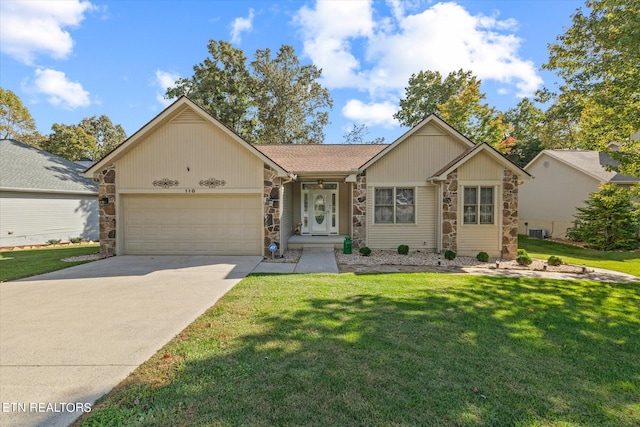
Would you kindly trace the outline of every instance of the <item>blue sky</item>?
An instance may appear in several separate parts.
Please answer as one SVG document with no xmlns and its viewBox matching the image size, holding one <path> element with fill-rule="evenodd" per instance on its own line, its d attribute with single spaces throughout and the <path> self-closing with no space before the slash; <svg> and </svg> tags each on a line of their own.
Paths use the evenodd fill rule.
<svg viewBox="0 0 640 427">
<path fill-rule="evenodd" d="M 191 77 L 193 66 L 207 58 L 207 44 L 210 39 L 230 41 L 251 59 L 257 49 L 271 48 L 274 52 L 283 44 L 292 45 L 303 63 L 312 63 L 323 69 L 322 82 L 330 91 L 334 104 L 330 117 L 331 123 L 325 130 L 327 143 L 341 142 L 345 133 L 355 124 L 367 124 L 370 132 L 367 138 L 384 137 L 389 143 L 406 131 L 392 118 L 411 74 L 424 70 L 438 70 L 444 75 L 461 68 L 471 70 L 482 80 L 488 103 L 503 111 L 515 105 L 521 98 L 544 86 L 552 88 L 557 80 L 553 74 L 540 69 L 548 57 L 547 45 L 571 25 L 571 15 L 585 2 L 572 0 L 464 1 L 439 2 L 427 1 L 268 1 L 51 1 L 17 1 L 1 0 L 0 5 L 0 87 L 14 91 L 30 111 L 41 133 L 49 134 L 53 123 L 78 124 L 82 118 L 105 114 L 118 123 L 131 135 L 161 111 L 170 101 L 162 99 L 164 89 L 179 77 Z"/>
</svg>

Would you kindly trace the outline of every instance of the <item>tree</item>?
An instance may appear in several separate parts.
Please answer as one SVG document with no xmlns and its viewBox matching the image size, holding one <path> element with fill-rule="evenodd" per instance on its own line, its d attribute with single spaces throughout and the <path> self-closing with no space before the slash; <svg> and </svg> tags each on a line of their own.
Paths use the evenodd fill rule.
<svg viewBox="0 0 640 427">
<path fill-rule="evenodd" d="M 328 122 L 328 109 L 332 108 L 332 101 L 328 91 L 317 82 L 322 72 L 313 65 L 301 65 L 292 46 L 282 45 L 276 56 L 272 58 L 270 49 L 257 50 L 253 61 L 247 66 L 245 54 L 224 41 L 217 42 L 212 40 L 209 44 L 210 57 L 194 68 L 194 75 L 190 78 L 179 79 L 174 88 L 169 88 L 166 93 L 167 98 L 186 95 L 248 141 L 256 143 L 322 143 L 324 138 L 323 128 Z"/>
<path fill-rule="evenodd" d="M 475 142 L 486 142 L 494 146 L 503 141 L 509 129 L 508 125 L 504 123 L 502 114 L 494 108 L 481 102 L 487 97 L 480 90 L 481 81 L 469 71 L 460 70 L 450 73 L 444 80 L 438 71 L 422 71 L 410 77 L 408 86 L 405 90 L 405 98 L 400 100 L 400 110 L 393 116 L 404 126 L 414 126 L 430 114 L 435 113 L 457 130 Z"/>
<path fill-rule="evenodd" d="M 210 56 L 201 63 L 193 67 L 195 73 L 192 77 L 179 79 L 174 88 L 168 88 L 166 94 L 167 99 L 176 98 L 183 95 L 187 96 L 240 135 L 248 139 L 253 138 L 253 130 L 255 125 L 250 113 L 253 103 L 251 96 L 252 77 L 246 65 L 247 59 L 242 50 L 233 47 L 229 42 L 210 40 L 208 47 Z"/>
<path fill-rule="evenodd" d="M 605 184 L 600 187 L 599 191 L 591 194 L 589 199 L 585 201 L 586 206 L 577 208 L 575 227 L 566 234 L 569 238 L 586 243 L 588 247 L 600 250 L 612 250 L 621 249 L 628 250 L 637 248 L 640 244 L 639 234 L 640 230 L 638 205 L 634 205 L 631 189 L 620 187 L 614 184 Z"/>
<path fill-rule="evenodd" d="M 94 116 L 82 119 L 78 125 L 86 134 L 95 138 L 96 142 L 96 148 L 95 152 L 91 153 L 90 159 L 95 160 L 99 159 L 116 147 L 127 138 L 126 133 L 120 124 L 114 125 L 108 116 L 102 115 L 99 117 Z"/>
<path fill-rule="evenodd" d="M 576 137 L 581 145 L 602 149 L 612 140 L 623 144 L 619 153 L 611 154 L 621 162 L 620 169 L 626 173 L 640 173 L 637 166 L 640 162 L 640 143 L 629 140 L 629 136 L 640 129 L 640 48 L 640 2 L 636 0 L 589 0 L 586 12 L 580 7 L 572 17 L 572 25 L 549 46 L 550 54 L 549 62 L 542 67 L 557 71 L 564 81 L 560 88 L 559 101 L 573 106 L 573 117 L 578 123 Z"/>
<path fill-rule="evenodd" d="M 41 148 L 46 151 L 72 161 L 75 161 L 87 158 L 92 160 L 98 148 L 96 138 L 86 133 L 82 127 L 73 125 L 69 126 L 57 123 L 52 125 L 52 129 L 53 133 L 43 142 Z"/>
<path fill-rule="evenodd" d="M 344 143 L 349 144 L 385 144 L 385 137 L 378 137 L 373 140 L 366 141 L 365 138 L 370 133 L 368 128 L 366 124 L 359 125 L 354 124 L 351 130 L 343 135 L 343 139 Z"/>
<path fill-rule="evenodd" d="M 251 63 L 253 74 L 254 101 L 257 109 L 256 120 L 255 140 L 260 143 L 297 144 L 322 143 L 324 139 L 324 126 L 328 124 L 328 112 L 323 109 L 332 108 L 332 101 L 328 91 L 317 82 L 322 72 L 313 65 L 300 65 L 292 46 L 283 45 L 272 60 L 270 48 L 256 51 L 255 58 Z"/>
<path fill-rule="evenodd" d="M 517 156 L 516 164 L 522 167 L 526 166 L 536 155 L 544 149 L 540 137 L 541 130 L 545 123 L 545 113 L 535 105 L 533 101 L 528 98 L 523 98 L 516 106 L 508 110 L 504 114 L 504 120 L 511 128 L 509 137 L 514 139 L 509 154 L 513 154 Z"/>
<path fill-rule="evenodd" d="M 0 139 L 16 139 L 34 146 L 32 137 L 37 134 L 35 122 L 27 108 L 25 107 L 20 99 L 13 91 L 0 88 Z"/>
</svg>

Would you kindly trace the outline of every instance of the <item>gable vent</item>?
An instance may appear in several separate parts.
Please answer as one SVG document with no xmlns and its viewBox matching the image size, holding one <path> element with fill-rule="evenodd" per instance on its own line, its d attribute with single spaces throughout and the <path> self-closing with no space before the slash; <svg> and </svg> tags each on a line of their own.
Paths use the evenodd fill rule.
<svg viewBox="0 0 640 427">
<path fill-rule="evenodd" d="M 198 114 L 194 111 L 190 109 L 186 109 L 186 110 L 178 114 L 175 118 L 170 121 L 176 123 L 199 123 L 204 122 L 204 119 Z"/>
</svg>

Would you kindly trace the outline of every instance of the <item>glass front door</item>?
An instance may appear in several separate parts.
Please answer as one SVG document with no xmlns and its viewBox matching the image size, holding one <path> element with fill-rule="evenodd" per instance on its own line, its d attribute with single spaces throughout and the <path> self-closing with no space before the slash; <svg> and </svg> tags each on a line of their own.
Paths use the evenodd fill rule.
<svg viewBox="0 0 640 427">
<path fill-rule="evenodd" d="M 316 184 L 302 184 L 302 217 L 303 221 L 302 233 L 309 234 L 338 234 L 338 209 L 337 184 L 333 183 L 320 185 Z"/>
</svg>

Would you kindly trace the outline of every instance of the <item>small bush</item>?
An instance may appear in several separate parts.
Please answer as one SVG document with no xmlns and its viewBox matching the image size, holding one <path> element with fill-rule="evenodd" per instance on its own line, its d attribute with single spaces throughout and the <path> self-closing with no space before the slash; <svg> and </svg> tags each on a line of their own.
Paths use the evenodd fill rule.
<svg viewBox="0 0 640 427">
<path fill-rule="evenodd" d="M 477 254 L 477 260 L 481 262 L 488 262 L 489 260 L 489 254 L 483 251 Z"/>
<path fill-rule="evenodd" d="M 403 255 L 407 255 L 409 251 L 409 246 L 407 245 L 399 245 L 397 249 L 398 253 Z"/>
<path fill-rule="evenodd" d="M 554 256 L 553 255 L 548 258 L 548 265 L 553 266 L 558 266 L 562 264 L 563 264 L 563 260 L 560 257 Z"/>
<path fill-rule="evenodd" d="M 454 251 L 450 250 L 446 250 L 444 254 L 444 256 L 447 260 L 451 260 L 455 259 L 457 254 Z"/>
<path fill-rule="evenodd" d="M 82 242 L 82 237 L 69 237 L 69 241 L 74 244 L 76 244 Z"/>
<path fill-rule="evenodd" d="M 360 254 L 364 256 L 369 256 L 371 253 L 372 252 L 371 249 L 365 246 L 359 249 Z"/>
<path fill-rule="evenodd" d="M 56 245 L 61 243 L 61 240 L 59 239 L 50 239 L 46 242 L 50 245 Z"/>
<path fill-rule="evenodd" d="M 520 265 L 524 265 L 529 266 L 532 262 L 532 260 L 524 249 L 518 249 L 517 253 L 516 262 Z"/>
</svg>

